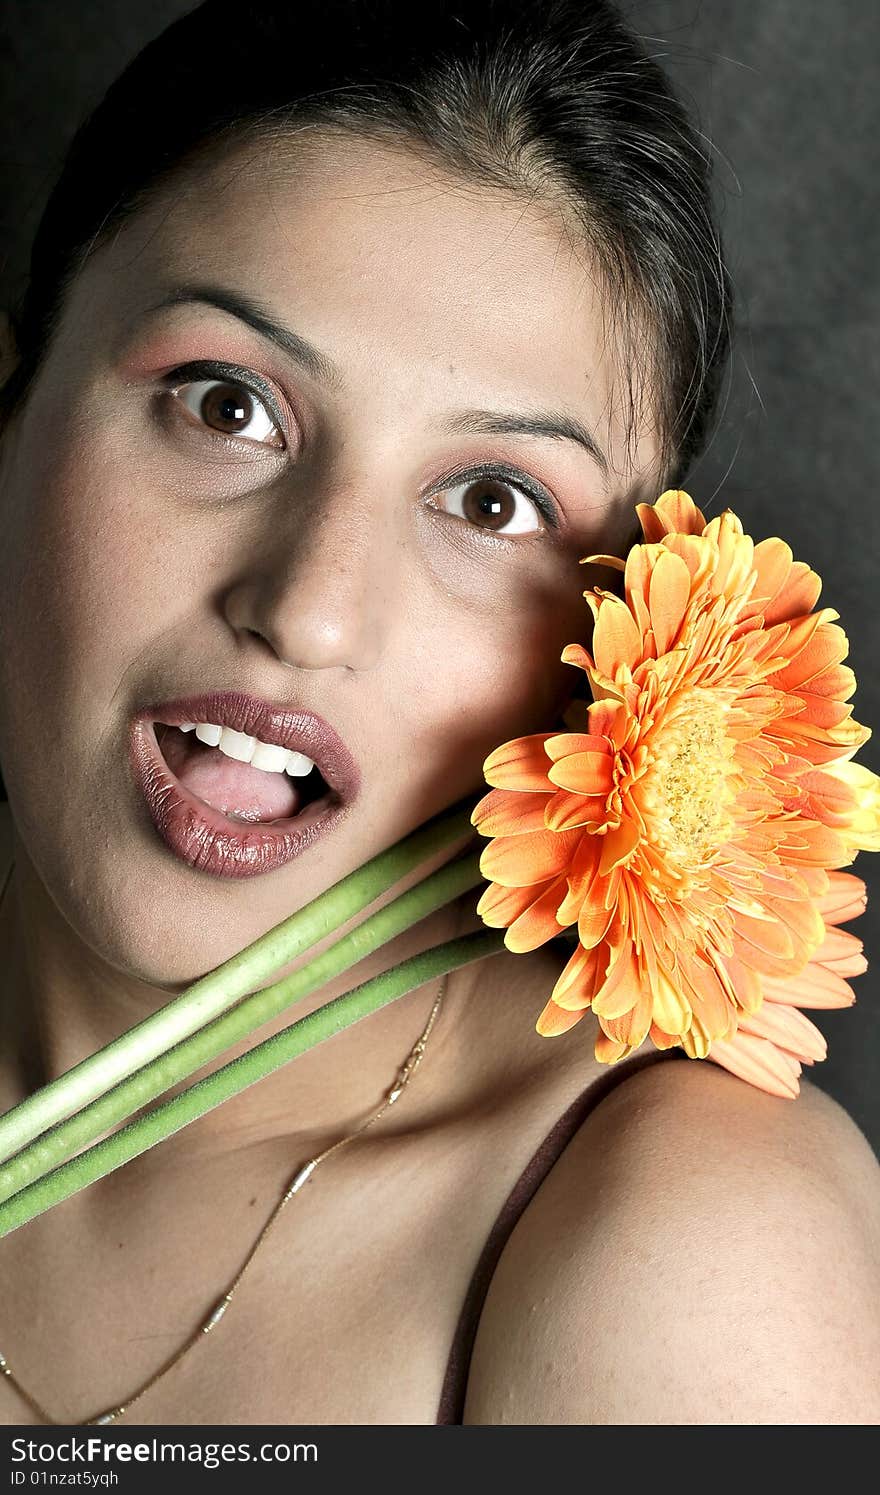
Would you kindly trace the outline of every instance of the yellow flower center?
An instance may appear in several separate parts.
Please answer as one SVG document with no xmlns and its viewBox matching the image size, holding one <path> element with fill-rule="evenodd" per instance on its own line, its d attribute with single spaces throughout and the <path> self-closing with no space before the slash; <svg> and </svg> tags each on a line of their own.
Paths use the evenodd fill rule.
<svg viewBox="0 0 880 1495">
<path fill-rule="evenodd" d="M 657 792 L 655 802 L 658 819 L 653 830 L 675 860 L 690 866 L 706 862 L 732 835 L 735 827 L 729 810 L 734 797 L 731 775 L 735 743 L 726 730 L 727 702 L 722 692 L 697 689 L 683 692 L 669 704 L 653 742 L 652 786 Z"/>
</svg>

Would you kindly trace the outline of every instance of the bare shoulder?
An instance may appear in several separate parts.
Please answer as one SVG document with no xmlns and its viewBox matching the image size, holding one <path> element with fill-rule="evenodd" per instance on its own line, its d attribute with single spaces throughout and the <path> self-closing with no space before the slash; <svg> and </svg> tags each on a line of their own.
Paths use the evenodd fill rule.
<svg viewBox="0 0 880 1495">
<path fill-rule="evenodd" d="M 659 1064 L 633 1073 L 595 1108 L 565 1150 L 514 1229 L 493 1276 L 474 1345 L 464 1421 L 485 1424 L 874 1424 L 880 1422 L 880 1166 L 866 1138 L 841 1106 L 804 1078 L 795 1102 L 766 1095 L 706 1061 Z"/>
</svg>

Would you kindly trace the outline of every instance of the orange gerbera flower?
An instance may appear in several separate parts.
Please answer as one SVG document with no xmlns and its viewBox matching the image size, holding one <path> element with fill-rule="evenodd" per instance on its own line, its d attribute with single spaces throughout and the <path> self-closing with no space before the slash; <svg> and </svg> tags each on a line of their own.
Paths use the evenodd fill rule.
<svg viewBox="0 0 880 1495">
<path fill-rule="evenodd" d="M 582 559 L 622 570 L 625 598 L 597 588 L 584 593 L 594 616 L 592 654 L 579 644 L 567 645 L 560 658 L 586 671 L 593 697 L 580 730 L 524 736 L 496 748 L 482 766 L 490 789 L 473 811 L 472 822 L 490 841 L 479 867 L 490 883 L 476 909 L 488 926 L 508 928 L 504 943 L 513 951 L 533 950 L 576 922 L 577 944 L 536 1023 L 540 1035 L 561 1035 L 591 1008 L 599 1021 L 596 1059 L 613 1064 L 650 1038 L 659 1049 L 680 1045 L 691 1058 L 710 1058 L 759 1087 L 787 1098 L 797 1095 L 801 1065 L 826 1057 L 825 1038 L 799 1009 L 847 1006 L 856 999 L 846 979 L 866 969 L 861 940 L 837 926 L 862 912 L 866 898 L 863 880 L 843 871 L 860 849 L 880 849 L 880 778 L 850 759 L 871 734 L 851 718 L 854 672 L 842 663 L 849 645 L 831 607 L 814 612 L 821 579 L 777 537 L 755 544 L 729 509 L 708 524 L 688 493 L 669 489 L 652 505 L 637 505 L 645 542 L 634 545 L 626 560 L 604 555 Z"/>
</svg>

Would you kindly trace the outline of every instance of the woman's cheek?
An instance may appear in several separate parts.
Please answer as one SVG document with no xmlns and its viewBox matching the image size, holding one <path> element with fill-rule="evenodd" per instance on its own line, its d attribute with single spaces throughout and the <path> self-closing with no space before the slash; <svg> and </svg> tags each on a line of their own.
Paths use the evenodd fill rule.
<svg viewBox="0 0 880 1495">
<path fill-rule="evenodd" d="M 583 672 L 561 661 L 560 656 L 567 643 L 578 642 L 589 648 L 592 632 L 592 615 L 584 597 L 584 567 L 578 569 L 577 558 L 557 553 L 552 575 L 539 574 L 521 589 L 515 605 L 506 617 L 503 638 L 496 641 L 494 659 L 487 662 L 485 676 L 491 683 L 486 691 L 484 714 L 495 744 L 517 736 L 554 729 L 560 712 L 583 680 Z"/>
<path fill-rule="evenodd" d="M 452 620 L 438 635 L 430 668 L 415 666 L 419 686 L 408 694 L 418 709 L 411 721 L 412 752 L 403 772 L 415 800 L 430 794 L 444 803 L 484 787 L 482 765 L 489 753 L 504 740 L 555 726 L 555 704 L 561 692 L 574 687 L 573 670 L 557 661 L 561 646 L 554 651 L 556 635 L 543 614 L 530 611 L 518 625 L 504 612 L 469 628 L 457 628 Z"/>
<path fill-rule="evenodd" d="M 183 639 L 192 626 L 195 587 L 202 556 L 198 529 L 177 516 L 171 523 L 159 495 L 144 475 L 129 479 L 122 464 L 104 451 L 92 452 L 87 462 L 77 443 L 45 450 L 33 446 L 31 465 L 21 464 L 19 482 L 28 473 L 20 509 L 27 518 L 16 538 L 12 567 L 18 585 L 6 589 L 6 598 L 15 600 L 11 619 L 4 604 L 3 616 L 20 642 L 13 686 L 17 713 L 38 714 L 44 724 L 66 722 L 84 742 L 106 729 L 116 732 L 120 712 L 126 717 L 158 658 L 186 660 L 179 649 L 157 647 L 163 637 Z"/>
<path fill-rule="evenodd" d="M 185 604 L 185 574 L 192 563 L 191 538 L 182 527 L 165 525 L 159 502 L 153 503 L 143 479 L 124 486 L 117 470 L 83 469 L 74 462 L 57 465 L 42 488 L 36 519 L 43 564 L 33 583 L 40 587 L 46 619 L 62 650 L 90 656 L 90 671 L 104 657 L 124 655 L 129 662 L 159 621 L 172 624 L 174 611 Z"/>
</svg>

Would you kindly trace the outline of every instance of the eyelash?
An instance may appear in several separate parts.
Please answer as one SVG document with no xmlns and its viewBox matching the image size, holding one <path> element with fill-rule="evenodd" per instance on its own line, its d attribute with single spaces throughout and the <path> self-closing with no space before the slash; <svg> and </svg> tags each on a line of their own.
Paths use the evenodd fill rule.
<svg viewBox="0 0 880 1495">
<path fill-rule="evenodd" d="M 162 380 L 163 386 L 170 394 L 190 382 L 208 381 L 225 382 L 242 388 L 265 405 L 280 433 L 284 436 L 284 421 L 275 401 L 270 386 L 252 374 L 246 375 L 237 366 L 220 361 L 195 360 L 171 370 Z M 211 435 L 225 441 L 243 440 L 250 445 L 250 438 L 238 438 L 218 432 L 212 432 L 206 425 L 205 430 Z"/>
<path fill-rule="evenodd" d="M 555 530 L 560 526 L 556 508 L 549 496 L 540 488 L 532 485 L 518 469 L 497 462 L 477 465 L 455 470 L 447 475 L 439 491 L 456 484 L 492 478 L 497 479 L 526 497 L 551 528 Z M 541 531 L 531 531 L 506 534 L 502 530 L 486 530 L 482 532 L 493 538 L 511 541 L 537 535 Z M 470 528 L 479 530 L 479 526 L 470 525 Z M 461 516 L 450 515 L 465 522 Z"/>
<path fill-rule="evenodd" d="M 284 422 L 269 385 L 231 364 L 214 360 L 195 360 L 175 368 L 162 378 L 163 389 L 172 394 L 187 383 L 212 380 L 222 381 L 241 387 L 263 404 L 283 438 Z M 552 529 L 559 529 L 558 510 L 548 494 L 540 487 L 531 483 L 520 470 L 503 463 L 485 463 L 453 471 L 444 481 L 443 488 L 459 483 L 487 478 L 499 479 L 526 497 Z M 518 535 L 507 535 L 502 531 L 484 530 L 490 538 L 513 540 L 527 534 L 537 534 L 541 531 L 522 532 Z M 253 445 L 265 444 L 217 432 L 210 433 L 210 427 L 204 426 L 207 432 L 226 442 L 241 440 Z M 468 523 L 462 516 L 451 514 L 452 518 Z M 478 531 L 480 526 L 468 525 Z"/>
</svg>

